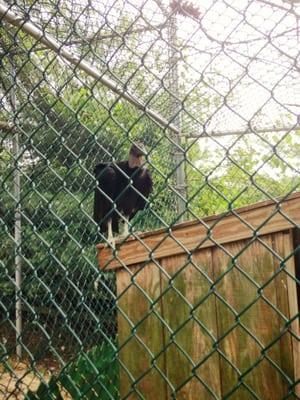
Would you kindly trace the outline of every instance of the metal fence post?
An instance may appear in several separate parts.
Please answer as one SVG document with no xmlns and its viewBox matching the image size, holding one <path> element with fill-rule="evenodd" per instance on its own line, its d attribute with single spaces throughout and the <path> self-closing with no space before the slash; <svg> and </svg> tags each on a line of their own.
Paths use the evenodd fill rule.
<svg viewBox="0 0 300 400">
<path fill-rule="evenodd" d="M 19 341 L 22 334 L 22 302 L 20 296 L 22 277 L 22 260 L 20 255 L 22 242 L 21 229 L 21 215 L 20 192 L 20 181 L 19 158 L 20 150 L 19 135 L 18 128 L 13 131 L 13 144 L 14 166 L 14 193 L 15 201 L 14 224 L 15 255 L 15 289 L 16 301 L 15 305 L 16 325 L 16 354 L 19 359 L 22 357 L 22 347 Z M 12 87 L 10 93 L 10 97 L 13 114 L 13 125 L 15 125 L 16 98 L 15 91 L 16 80 L 17 78 L 14 63 L 11 57 L 12 73 Z"/>
<path fill-rule="evenodd" d="M 177 207 L 177 211 L 180 216 L 178 221 L 182 221 L 185 219 L 186 203 L 186 199 L 187 195 L 186 190 L 185 157 L 184 153 L 181 149 L 182 145 L 181 130 L 180 109 L 179 78 L 177 56 L 176 48 L 177 46 L 177 21 L 176 14 L 172 14 L 169 19 L 168 30 L 169 53 L 168 57 L 170 77 L 169 82 L 171 95 L 170 104 L 170 116 L 173 118 L 172 122 L 178 129 L 178 133 L 172 132 L 172 138 L 174 142 L 173 158 L 175 173 L 175 182 L 176 180 L 175 189 L 181 195 L 176 198 Z"/>
</svg>

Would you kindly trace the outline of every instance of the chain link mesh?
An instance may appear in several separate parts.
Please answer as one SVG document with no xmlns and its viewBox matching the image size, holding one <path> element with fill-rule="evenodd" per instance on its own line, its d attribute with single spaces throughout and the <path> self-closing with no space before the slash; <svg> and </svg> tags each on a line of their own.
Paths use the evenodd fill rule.
<svg viewBox="0 0 300 400">
<path fill-rule="evenodd" d="M 1 241 L 0 276 L 0 399 L 101 399 L 150 398 L 139 386 L 147 373 L 157 375 L 165 387 L 158 385 L 157 398 L 201 398 L 183 391 L 194 384 L 205 399 L 272 399 L 254 388 L 251 374 L 259 374 L 261 363 L 267 362 L 276 373 L 264 385 L 272 387 L 273 378 L 287 383 L 287 390 L 277 394 L 278 399 L 298 399 L 299 376 L 288 373 L 269 348 L 283 342 L 283 335 L 288 331 L 292 341 L 299 341 L 299 308 L 286 311 L 269 291 L 283 275 L 298 291 L 293 304 L 299 304 L 299 222 L 280 209 L 283 202 L 299 189 L 300 147 L 299 2 L 284 0 L 254 0 L 240 1 L 208 0 L 190 2 L 162 0 L 46 0 L 0 1 L 0 165 L 1 169 L 0 208 Z M 93 172 L 95 164 L 126 159 L 131 145 L 138 138 L 147 146 L 147 165 L 155 182 L 148 206 L 130 222 L 130 231 L 141 243 L 140 232 L 151 232 L 158 228 L 165 228 L 162 242 L 173 236 L 172 230 L 178 222 L 194 220 L 208 229 L 196 248 L 213 239 L 219 259 L 219 272 L 212 271 L 178 240 L 183 252 L 178 271 L 149 253 L 149 265 L 160 274 L 161 292 L 149 295 L 136 267 L 124 266 L 130 277 L 124 292 L 117 290 L 115 271 L 99 270 L 96 260 L 96 243 L 107 241 L 92 217 L 93 194 L 97 183 Z M 238 245 L 224 245 L 213 237 L 220 221 L 230 214 L 243 224 L 250 225 L 236 209 L 264 200 L 275 200 L 276 210 L 267 218 L 262 218 L 251 239 Z M 142 374 L 133 374 L 121 355 L 125 342 L 120 347 L 120 313 L 131 327 L 127 342 L 134 339 L 151 360 Z M 259 232 L 277 212 L 293 227 L 293 247 L 286 253 L 281 253 L 273 242 L 259 237 Z M 270 343 L 256 333 L 253 323 L 246 323 L 247 311 L 259 301 L 264 301 L 263 315 L 284 320 L 277 335 Z M 247 270 L 247 260 L 255 250 L 255 246 L 261 246 L 264 256 L 276 261 L 274 272 L 257 276 Z M 219 391 L 211 377 L 199 372 L 209 357 L 219 357 L 223 368 L 233 371 Z M 207 336 L 206 348 L 196 357 L 182 339 L 192 335 L 187 325 L 200 330 Z M 221 345 L 228 340 L 228 347 L 237 337 L 245 339 L 246 350 L 241 356 L 250 360 L 246 370 L 241 369 L 242 361 Z M 143 315 L 124 312 L 122 297 L 137 299 L 137 292 L 148 303 Z M 159 349 L 153 348 L 139 333 L 144 325 L 155 336 L 160 328 L 168 333 Z M 207 321 L 206 313 L 218 314 L 230 314 L 218 335 Z M 186 292 L 182 279 L 186 282 L 190 272 L 196 281 L 200 275 L 205 278 L 198 295 Z M 161 361 L 168 362 L 184 365 L 180 380 L 175 379 Z M 230 295 L 225 286 L 232 279 L 242 282 L 243 307 L 235 299 L 238 288 L 232 285 Z M 166 302 L 179 311 L 175 323 L 166 311 Z M 210 227 L 205 217 L 220 213 L 214 224 Z M 251 341 L 256 347 L 254 354 L 247 354 L 247 346 Z M 130 389 L 126 394 L 120 389 L 128 380 Z M 296 274 L 286 267 L 294 259 Z M 226 257 L 226 269 L 221 269 L 221 257 Z M 220 301 L 219 310 L 212 307 L 212 301 Z"/>
</svg>

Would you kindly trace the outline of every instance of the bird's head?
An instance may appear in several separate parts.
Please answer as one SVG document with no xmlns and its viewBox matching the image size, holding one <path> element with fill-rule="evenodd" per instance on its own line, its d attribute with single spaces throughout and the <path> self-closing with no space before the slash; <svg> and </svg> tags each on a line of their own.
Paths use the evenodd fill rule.
<svg viewBox="0 0 300 400">
<path fill-rule="evenodd" d="M 130 149 L 130 155 L 134 156 L 135 157 L 142 157 L 146 155 L 147 153 L 147 151 L 145 145 L 142 141 L 134 141 Z"/>
<path fill-rule="evenodd" d="M 131 168 L 135 167 L 139 167 L 143 165 L 145 161 L 145 156 L 147 155 L 147 151 L 145 146 L 143 142 L 141 141 L 136 141 L 132 143 L 129 154 L 129 165 Z"/>
</svg>

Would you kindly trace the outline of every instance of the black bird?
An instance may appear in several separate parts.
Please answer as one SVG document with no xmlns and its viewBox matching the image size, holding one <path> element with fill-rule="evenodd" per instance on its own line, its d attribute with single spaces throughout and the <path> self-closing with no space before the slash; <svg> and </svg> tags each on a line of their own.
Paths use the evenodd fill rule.
<svg viewBox="0 0 300 400">
<path fill-rule="evenodd" d="M 153 184 L 150 172 L 144 167 L 146 151 L 144 144 L 141 142 L 134 142 L 130 149 L 128 160 L 115 163 L 103 163 L 96 166 L 94 170 L 95 176 L 98 182 L 98 185 L 95 190 L 94 201 L 94 219 L 100 226 L 101 233 L 108 233 L 108 242 L 115 248 L 115 240 L 112 232 L 119 233 L 119 222 L 120 218 L 124 222 L 123 237 L 129 236 L 128 221 L 133 218 L 138 211 L 144 209 L 147 203 L 147 199 L 152 190 Z"/>
</svg>

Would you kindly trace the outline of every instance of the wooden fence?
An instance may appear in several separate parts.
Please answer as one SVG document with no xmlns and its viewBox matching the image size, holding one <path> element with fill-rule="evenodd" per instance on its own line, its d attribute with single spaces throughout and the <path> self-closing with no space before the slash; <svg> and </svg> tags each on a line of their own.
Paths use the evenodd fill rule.
<svg viewBox="0 0 300 400">
<path fill-rule="evenodd" d="M 299 281 L 299 256 L 295 256 L 295 247 L 300 244 L 298 227 L 300 222 L 300 193 L 292 195 L 279 205 L 271 201 L 264 202 L 230 212 L 226 215 L 209 217 L 202 220 L 180 224 L 170 230 L 159 230 L 141 235 L 137 239 L 131 238 L 119 246 L 114 255 L 108 247 L 98 245 L 100 267 L 116 271 L 117 280 L 118 332 L 120 368 L 120 386 L 121 398 L 158 400 L 163 399 L 218 399 L 225 398 L 243 400 L 259 398 L 263 400 L 296 399 L 300 392 L 300 383 L 296 384 L 300 377 L 299 322 L 295 264 Z"/>
</svg>

